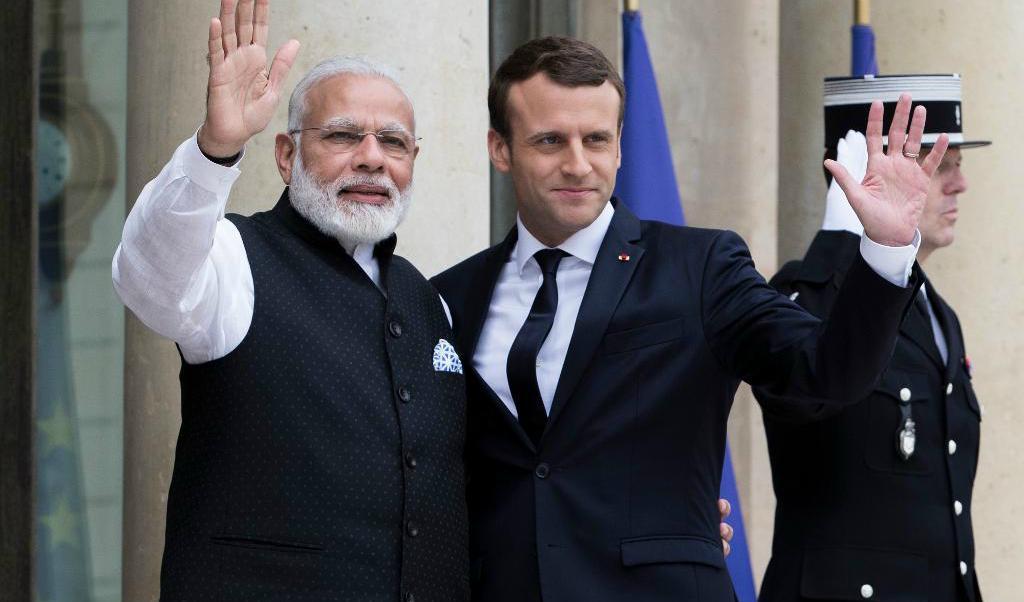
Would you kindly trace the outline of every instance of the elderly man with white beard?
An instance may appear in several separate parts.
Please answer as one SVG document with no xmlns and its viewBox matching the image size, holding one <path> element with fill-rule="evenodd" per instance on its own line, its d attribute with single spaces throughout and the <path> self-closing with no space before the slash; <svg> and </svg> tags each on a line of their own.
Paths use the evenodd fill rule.
<svg viewBox="0 0 1024 602">
<path fill-rule="evenodd" d="M 222 0 L 219 18 L 211 19 L 207 113 L 199 132 L 182 144 L 158 176 L 144 188 L 128 217 L 112 266 L 115 288 L 126 305 L 154 331 L 175 341 L 181 354 L 181 424 L 168 500 L 161 600 L 430 601 L 468 600 L 467 524 L 464 483 L 465 397 L 462 367 L 452 347 L 450 325 L 437 292 L 409 262 L 394 254 L 395 230 L 408 208 L 417 148 L 412 104 L 389 71 L 363 60 L 347 58 L 325 60 L 309 72 L 296 87 L 289 103 L 288 131 L 275 137 L 276 164 L 286 187 L 273 209 L 250 216 L 223 214 L 246 142 L 268 125 L 299 46 L 293 39 L 281 47 L 268 71 L 266 51 L 268 0 Z"/>
</svg>

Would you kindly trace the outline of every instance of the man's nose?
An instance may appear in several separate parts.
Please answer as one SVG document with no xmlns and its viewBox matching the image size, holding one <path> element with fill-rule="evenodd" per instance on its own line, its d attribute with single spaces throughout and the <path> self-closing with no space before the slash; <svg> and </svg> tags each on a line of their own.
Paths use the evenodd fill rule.
<svg viewBox="0 0 1024 602">
<path fill-rule="evenodd" d="M 375 135 L 367 133 L 352 152 L 352 160 L 355 167 L 358 171 L 375 172 L 382 171 L 386 162 L 386 158 L 382 150 L 379 142 Z"/>
<path fill-rule="evenodd" d="M 948 195 L 959 194 L 966 192 L 968 185 L 966 178 L 959 166 L 956 166 L 944 188 L 944 193 Z"/>
<path fill-rule="evenodd" d="M 582 144 L 582 141 L 573 141 L 568 146 L 562 168 L 563 174 L 576 178 L 581 178 L 589 174 L 593 169 L 592 165 Z"/>
</svg>

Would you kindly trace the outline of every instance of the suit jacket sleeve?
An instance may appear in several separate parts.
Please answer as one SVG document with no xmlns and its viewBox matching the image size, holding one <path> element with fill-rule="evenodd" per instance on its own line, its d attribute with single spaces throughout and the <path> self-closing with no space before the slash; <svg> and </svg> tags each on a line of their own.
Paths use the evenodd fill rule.
<svg viewBox="0 0 1024 602">
<path fill-rule="evenodd" d="M 706 260 L 702 284 L 702 313 L 705 335 L 714 354 L 731 373 L 759 389 L 759 401 L 766 412 L 813 414 L 824 406 L 851 404 L 862 399 L 871 391 L 892 355 L 898 335 L 898 326 L 921 280 L 916 265 L 909 287 L 897 287 L 876 274 L 858 254 L 847 274 L 828 319 L 822 322 L 769 286 L 756 270 L 745 243 L 735 233 L 723 232 L 712 243 Z"/>
</svg>

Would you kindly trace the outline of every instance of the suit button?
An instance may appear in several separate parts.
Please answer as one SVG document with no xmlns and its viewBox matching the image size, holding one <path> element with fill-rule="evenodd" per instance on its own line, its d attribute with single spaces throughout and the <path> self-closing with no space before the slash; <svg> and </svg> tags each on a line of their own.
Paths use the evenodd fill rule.
<svg viewBox="0 0 1024 602">
<path fill-rule="evenodd" d="M 389 330 L 392 335 L 397 338 L 402 336 L 402 327 L 400 323 L 396 320 L 392 320 L 389 324 Z"/>
<path fill-rule="evenodd" d="M 406 525 L 406 532 L 408 536 L 412 537 L 416 537 L 418 534 L 418 528 L 412 521 L 408 521 Z"/>
<path fill-rule="evenodd" d="M 406 602 L 415 602 L 415 598 L 413 594 L 411 593 L 407 593 L 404 599 L 405 601 Z"/>
<path fill-rule="evenodd" d="M 865 599 L 871 598 L 873 595 L 873 587 L 869 584 L 865 584 L 861 586 L 860 591 L 861 597 Z"/>
<path fill-rule="evenodd" d="M 954 511 L 956 516 L 960 516 L 962 514 L 963 510 L 963 506 L 961 502 L 955 499 L 954 504 Z"/>
<path fill-rule="evenodd" d="M 905 387 L 900 389 L 899 394 L 901 400 L 905 402 L 911 400 L 911 390 Z"/>
<path fill-rule="evenodd" d="M 410 453 L 405 455 L 405 463 L 408 468 L 413 469 L 417 467 L 417 462 L 414 456 Z"/>
<path fill-rule="evenodd" d="M 535 475 L 541 479 L 545 479 L 549 476 L 550 472 L 550 468 L 548 464 L 544 463 L 540 463 L 535 470 Z"/>
<path fill-rule="evenodd" d="M 948 443 L 948 454 L 951 455 L 955 454 L 957 449 L 957 445 L 956 441 L 951 439 Z"/>
<path fill-rule="evenodd" d="M 950 381 L 950 383 L 948 383 L 946 389 L 946 393 L 947 395 L 951 395 L 953 391 L 953 385 Z"/>
<path fill-rule="evenodd" d="M 404 403 L 408 403 L 411 399 L 411 392 L 406 386 L 401 386 L 398 390 L 398 396 L 400 400 Z"/>
<path fill-rule="evenodd" d="M 961 575 L 966 575 L 968 567 L 967 568 L 967 563 L 963 561 L 959 562 L 959 567 Z"/>
</svg>

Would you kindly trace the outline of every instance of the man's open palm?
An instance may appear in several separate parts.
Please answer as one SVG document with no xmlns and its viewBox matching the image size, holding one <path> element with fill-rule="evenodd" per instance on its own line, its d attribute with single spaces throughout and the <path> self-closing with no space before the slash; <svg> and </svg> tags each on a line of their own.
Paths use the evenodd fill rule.
<svg viewBox="0 0 1024 602">
<path fill-rule="evenodd" d="M 883 104 L 877 101 L 871 105 L 866 131 L 868 161 L 864 179 L 858 183 L 841 164 L 831 160 L 826 160 L 825 165 L 843 190 L 870 239 L 880 244 L 891 246 L 906 246 L 913 241 L 926 199 L 930 180 L 942 159 L 948 145 L 948 137 L 945 133 L 938 137 L 931 152 L 919 165 L 916 159 L 920 152 L 926 113 L 923 106 L 916 107 L 907 133 L 907 125 L 910 117 L 911 97 L 907 94 L 902 94 L 897 104 L 889 133 L 887 153 L 883 153 L 882 127 L 883 117 Z"/>
<path fill-rule="evenodd" d="M 236 155 L 248 140 L 267 126 L 280 100 L 282 85 L 296 58 L 300 44 L 294 39 L 287 41 L 277 52 L 268 71 L 266 47 L 268 31 L 269 0 L 241 0 L 236 7 L 235 0 L 221 0 L 220 16 L 211 19 L 209 34 L 209 57 L 210 71 L 208 84 L 207 115 L 199 135 L 199 147 L 210 156 L 225 157 Z"/>
</svg>

